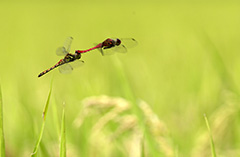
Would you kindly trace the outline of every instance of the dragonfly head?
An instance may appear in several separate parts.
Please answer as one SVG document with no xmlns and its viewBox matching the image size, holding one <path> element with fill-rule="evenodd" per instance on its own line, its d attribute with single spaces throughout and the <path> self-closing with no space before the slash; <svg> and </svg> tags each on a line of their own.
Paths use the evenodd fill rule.
<svg viewBox="0 0 240 157">
<path fill-rule="evenodd" d="M 117 46 L 121 44 L 121 40 L 117 38 L 116 40 L 116 44 Z"/>
<path fill-rule="evenodd" d="M 74 52 L 76 53 L 73 55 L 75 55 L 75 59 L 80 59 L 81 57 L 81 53 Z"/>
</svg>

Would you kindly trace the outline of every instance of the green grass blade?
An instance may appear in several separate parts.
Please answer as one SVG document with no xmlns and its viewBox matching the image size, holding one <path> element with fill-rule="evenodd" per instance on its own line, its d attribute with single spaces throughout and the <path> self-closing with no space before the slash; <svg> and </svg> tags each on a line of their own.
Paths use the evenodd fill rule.
<svg viewBox="0 0 240 157">
<path fill-rule="evenodd" d="M 60 157 L 66 157 L 66 141 L 65 126 L 65 108 L 63 105 L 62 119 L 61 130 L 61 134 L 60 149 Z"/>
<path fill-rule="evenodd" d="M 43 120 L 45 121 L 46 116 L 48 109 L 50 98 L 52 90 L 52 86 L 51 85 L 50 89 L 47 101 L 44 107 L 43 113 L 42 117 L 43 115 Z"/>
<path fill-rule="evenodd" d="M 207 126 L 210 138 L 211 143 L 211 147 L 212 157 L 216 157 L 216 153 L 214 143 L 212 136 L 211 130 L 209 124 L 208 120 L 205 114 L 204 115 L 205 121 Z"/>
<path fill-rule="evenodd" d="M 0 151 L 1 157 L 5 157 L 5 146 L 4 137 L 3 122 L 3 106 L 2 97 L 1 86 L 0 88 Z"/>
<path fill-rule="evenodd" d="M 33 151 L 31 155 L 32 157 L 33 155 L 33 157 L 37 155 L 37 152 L 41 141 L 45 125 L 46 114 L 47 114 L 49 104 L 52 90 L 52 84 L 51 82 L 50 90 L 48 96 L 47 101 L 44 107 L 43 114 L 43 121 L 41 129 L 38 140 L 37 141 Z"/>
<path fill-rule="evenodd" d="M 44 129 L 45 125 L 45 121 L 43 121 L 41 129 L 38 140 L 31 155 L 33 157 L 35 157 L 37 154 L 38 149 L 41 141 Z"/>
</svg>

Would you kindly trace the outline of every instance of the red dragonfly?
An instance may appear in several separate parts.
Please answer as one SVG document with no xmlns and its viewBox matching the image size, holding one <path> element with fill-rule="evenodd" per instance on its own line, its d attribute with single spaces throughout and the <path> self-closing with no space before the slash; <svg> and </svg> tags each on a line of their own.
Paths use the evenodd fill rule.
<svg viewBox="0 0 240 157">
<path fill-rule="evenodd" d="M 76 66 L 80 65 L 84 63 L 84 61 L 78 59 L 82 58 L 81 57 L 81 53 L 77 53 L 73 54 L 69 53 L 70 52 L 71 44 L 73 39 L 72 37 L 68 37 L 65 42 L 63 47 L 59 47 L 56 52 L 58 56 L 59 55 L 65 55 L 65 57 L 63 59 L 59 60 L 59 62 L 53 66 L 46 70 L 42 72 L 37 76 L 40 77 L 52 70 L 58 67 L 59 67 L 60 74 L 61 73 L 68 73 L 72 71 L 74 66 Z"/>
<path fill-rule="evenodd" d="M 133 38 L 120 38 L 122 39 L 116 38 L 109 38 L 107 39 L 101 43 L 97 44 L 95 47 L 85 50 L 77 50 L 74 52 L 79 54 L 81 53 L 85 53 L 87 52 L 95 49 L 99 49 L 102 55 L 109 55 L 115 53 L 113 52 L 117 52 L 126 53 L 127 52 L 127 48 L 131 48 L 136 46 L 137 45 L 137 41 Z"/>
</svg>

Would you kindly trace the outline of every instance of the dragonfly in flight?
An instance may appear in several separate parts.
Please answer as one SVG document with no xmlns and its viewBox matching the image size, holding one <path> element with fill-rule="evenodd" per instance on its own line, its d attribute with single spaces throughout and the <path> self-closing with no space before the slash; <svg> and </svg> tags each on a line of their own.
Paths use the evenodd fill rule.
<svg viewBox="0 0 240 157">
<path fill-rule="evenodd" d="M 65 55 L 65 57 L 57 62 L 55 65 L 42 72 L 37 76 L 40 77 L 52 70 L 58 67 L 59 67 L 60 74 L 61 73 L 68 73 L 72 71 L 75 64 L 75 66 L 77 66 L 81 65 L 85 62 L 81 60 L 79 60 L 81 57 L 81 53 L 77 53 L 73 54 L 70 53 L 71 44 L 73 39 L 72 37 L 68 37 L 65 42 L 64 45 L 65 46 L 60 47 L 56 50 L 56 54 L 60 56 Z"/>
<path fill-rule="evenodd" d="M 136 46 L 137 45 L 137 41 L 133 38 L 109 38 L 98 44 L 92 48 L 85 50 L 76 50 L 75 53 L 85 53 L 90 51 L 96 49 L 100 50 L 101 54 L 104 55 L 109 55 L 114 53 L 115 52 L 126 53 L 128 48 L 131 48 Z"/>
</svg>

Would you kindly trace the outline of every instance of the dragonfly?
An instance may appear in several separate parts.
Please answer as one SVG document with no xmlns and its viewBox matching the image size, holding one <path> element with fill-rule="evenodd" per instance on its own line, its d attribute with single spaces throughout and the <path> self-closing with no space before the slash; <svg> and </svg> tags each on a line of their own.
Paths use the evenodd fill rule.
<svg viewBox="0 0 240 157">
<path fill-rule="evenodd" d="M 83 60 L 79 60 L 81 57 L 81 53 L 76 53 L 72 54 L 70 53 L 71 45 L 73 39 L 72 37 L 68 37 L 65 42 L 64 45 L 65 46 L 60 47 L 56 50 L 56 54 L 60 56 L 65 55 L 65 57 L 57 62 L 55 65 L 42 72 L 37 76 L 40 77 L 44 75 L 50 71 L 58 67 L 59 67 L 60 74 L 61 73 L 70 73 L 73 69 L 74 65 L 76 67 L 83 64 L 84 62 Z"/>
<path fill-rule="evenodd" d="M 75 53 L 82 54 L 80 53 L 85 53 L 95 49 L 98 49 L 104 57 L 104 55 L 109 55 L 114 53 L 115 52 L 125 53 L 127 52 L 127 48 L 131 48 L 136 46 L 138 44 L 136 40 L 133 38 L 107 38 L 107 39 L 102 42 L 103 43 L 95 44 L 97 45 L 89 49 L 85 50 L 76 50 Z"/>
</svg>

